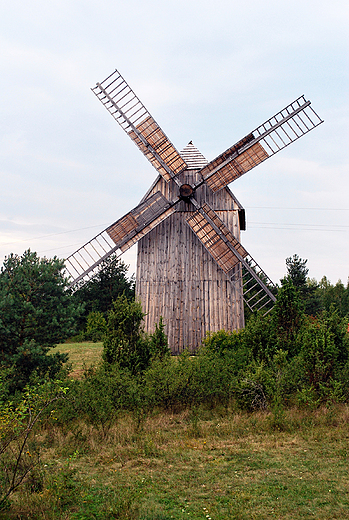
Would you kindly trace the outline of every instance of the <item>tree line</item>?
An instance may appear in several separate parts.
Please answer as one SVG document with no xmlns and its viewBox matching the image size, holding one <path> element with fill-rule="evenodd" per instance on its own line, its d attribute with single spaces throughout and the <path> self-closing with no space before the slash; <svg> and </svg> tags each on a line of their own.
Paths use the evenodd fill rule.
<svg viewBox="0 0 349 520">
<path fill-rule="evenodd" d="M 0 370 L 8 384 L 9 395 L 19 391 L 34 377 L 54 379 L 68 361 L 66 355 L 49 353 L 55 345 L 69 338 L 80 340 L 104 341 L 103 360 L 110 364 L 115 363 L 136 373 L 138 366 L 147 367 L 157 348 L 162 357 L 167 348 L 164 323 L 160 320 L 152 337 L 145 336 L 142 328 L 143 312 L 139 302 L 135 300 L 135 277 L 127 277 L 128 267 L 113 256 L 104 261 L 95 277 L 72 293 L 67 288 L 68 283 L 64 275 L 64 263 L 56 257 L 52 259 L 39 258 L 37 254 L 28 250 L 21 256 L 11 254 L 5 261 L 0 273 Z M 222 339 L 222 344 L 226 343 L 226 337 L 245 338 L 246 348 L 255 360 L 269 363 L 278 350 L 282 350 L 290 358 L 299 353 L 302 345 L 313 342 L 320 348 L 316 334 L 325 327 L 330 327 L 326 344 L 333 341 L 340 352 L 339 357 L 344 363 L 346 354 L 345 340 L 349 313 L 349 286 L 339 281 L 333 286 L 325 276 L 318 282 L 308 277 L 307 261 L 295 255 L 286 259 L 287 274 L 280 282 L 277 299 L 274 309 L 267 317 L 248 315 L 245 330 L 232 333 L 228 331 L 209 335 L 203 339 L 203 347 Z"/>
</svg>

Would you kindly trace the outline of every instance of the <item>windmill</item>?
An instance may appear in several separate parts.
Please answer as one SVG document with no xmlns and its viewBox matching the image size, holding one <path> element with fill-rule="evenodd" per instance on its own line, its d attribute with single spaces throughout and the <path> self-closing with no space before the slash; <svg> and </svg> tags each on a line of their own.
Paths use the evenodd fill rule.
<svg viewBox="0 0 349 520">
<path fill-rule="evenodd" d="M 91 90 L 156 169 L 158 177 L 137 206 L 67 258 L 65 264 L 71 287 L 80 286 L 95 275 L 103 261 L 114 253 L 116 259 L 133 245 L 138 242 L 136 291 L 145 312 L 145 328 L 149 333 L 162 315 L 166 325 L 169 344 L 173 353 L 178 353 L 186 347 L 196 348 L 207 331 L 240 329 L 244 326 L 244 301 L 252 311 L 269 312 L 274 302 L 273 283 L 240 242 L 240 231 L 245 229 L 245 211 L 227 185 L 301 137 L 323 122 L 303 95 L 297 99 L 209 163 L 191 141 L 180 154 L 117 70 L 97 85 Z"/>
</svg>

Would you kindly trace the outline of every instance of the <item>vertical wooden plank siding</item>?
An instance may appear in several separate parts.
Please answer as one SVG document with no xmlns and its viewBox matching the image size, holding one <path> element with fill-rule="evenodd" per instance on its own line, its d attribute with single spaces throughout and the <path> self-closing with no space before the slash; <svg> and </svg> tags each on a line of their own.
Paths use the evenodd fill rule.
<svg viewBox="0 0 349 520">
<path fill-rule="evenodd" d="M 155 325 L 162 315 L 165 324 L 171 350 L 176 355 L 187 347 L 191 350 L 195 350 L 200 346 L 202 339 L 208 331 L 217 331 L 223 328 L 227 330 L 235 330 L 244 327 L 243 303 L 241 287 L 232 285 L 227 276 L 217 265 L 187 224 L 185 218 L 195 211 L 194 206 L 182 201 L 176 206 L 177 210 L 138 242 L 137 275 L 136 292 L 141 301 L 145 314 L 145 330 L 150 333 L 154 331 Z M 215 193 L 203 184 L 195 193 L 195 197 L 199 204 L 206 202 L 214 209 L 231 232 L 240 240 L 240 234 L 238 218 L 238 207 L 228 190 L 224 189 Z M 160 178 L 148 196 L 159 190 L 171 201 L 178 195 L 173 191 L 179 189 L 172 183 L 167 183 Z M 181 173 L 180 182 L 192 184 L 196 180 L 196 171 L 190 170 Z"/>
</svg>

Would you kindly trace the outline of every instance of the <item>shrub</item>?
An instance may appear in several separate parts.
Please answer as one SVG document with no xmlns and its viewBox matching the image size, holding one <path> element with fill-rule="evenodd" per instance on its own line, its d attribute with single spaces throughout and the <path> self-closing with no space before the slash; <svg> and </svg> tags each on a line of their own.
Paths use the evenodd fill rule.
<svg viewBox="0 0 349 520">
<path fill-rule="evenodd" d="M 26 387 L 22 397 L 16 405 L 10 402 L 0 404 L 0 509 L 8 500 L 9 496 L 28 480 L 30 475 L 39 462 L 40 458 L 40 448 L 35 439 L 35 429 L 40 418 L 54 402 L 64 397 L 69 388 L 62 386 L 60 381 L 30 387 Z"/>
<path fill-rule="evenodd" d="M 110 429 L 116 422 L 121 412 L 127 410 L 132 411 L 136 411 L 142 404 L 139 385 L 135 379 L 131 375 L 129 371 L 120 369 L 118 365 L 110 366 L 105 364 L 97 368 L 91 368 L 85 371 L 84 379 L 78 382 L 74 386 L 74 400 L 65 403 L 65 407 L 60 411 L 61 416 L 66 420 L 82 417 L 87 423 L 96 427 L 101 433 L 103 437 L 106 437 Z"/>
<path fill-rule="evenodd" d="M 151 356 L 150 353 L 149 341 L 143 332 L 142 323 L 144 316 L 140 302 L 136 301 L 129 301 L 124 295 L 117 298 L 113 303 L 113 309 L 109 311 L 108 316 L 107 329 L 104 341 L 103 359 L 106 363 L 111 364 L 117 363 L 121 368 L 125 368 L 133 374 L 139 373 L 146 369 L 149 365 Z"/>
<path fill-rule="evenodd" d="M 144 374 L 144 378 L 145 390 L 153 406 L 160 406 L 173 412 L 179 409 L 187 406 L 192 402 L 191 382 L 193 375 L 193 359 L 190 358 L 188 351 L 184 351 L 178 358 L 166 358 L 163 360 L 156 359 Z"/>
<path fill-rule="evenodd" d="M 87 318 L 86 327 L 86 331 L 84 335 L 85 339 L 90 340 L 94 342 L 100 341 L 103 339 L 107 329 L 106 320 L 101 312 L 97 311 L 91 311 Z"/>
<path fill-rule="evenodd" d="M 154 333 L 150 335 L 150 349 L 152 360 L 156 358 L 161 360 L 172 355 L 168 345 L 168 339 L 166 335 L 164 330 L 165 326 L 164 325 L 162 316 L 160 316 L 159 324 L 155 324 L 155 329 Z"/>
</svg>

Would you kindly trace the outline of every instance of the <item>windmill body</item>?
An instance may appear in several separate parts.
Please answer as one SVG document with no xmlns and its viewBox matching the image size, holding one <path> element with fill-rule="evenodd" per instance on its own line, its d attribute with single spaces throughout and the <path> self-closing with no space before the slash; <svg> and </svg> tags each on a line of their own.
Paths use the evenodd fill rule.
<svg viewBox="0 0 349 520">
<path fill-rule="evenodd" d="M 159 176 L 138 206 L 104 230 L 66 259 L 65 264 L 71 287 L 79 287 L 94 276 L 106 258 L 114 254 L 116 259 L 135 243 L 139 243 L 137 267 L 137 292 L 146 313 L 146 328 L 150 333 L 162 315 L 166 325 L 172 351 L 177 354 L 185 347 L 196 348 L 207 331 L 216 331 L 220 329 L 234 330 L 244 326 L 243 303 L 252 311 L 269 312 L 275 300 L 275 286 L 265 273 L 240 242 L 240 230 L 244 228 L 244 210 L 229 189 L 228 185 L 323 122 L 303 96 L 294 101 L 213 160 L 208 162 L 191 142 L 180 154 L 118 71 L 116 71 L 92 89 L 101 102 L 158 172 Z"/>
<path fill-rule="evenodd" d="M 179 353 L 185 348 L 196 349 L 200 344 L 207 331 L 230 330 L 241 329 L 244 325 L 244 315 L 241 280 L 234 285 L 218 265 L 186 223 L 186 218 L 196 210 L 192 203 L 183 200 L 176 207 L 176 211 L 138 242 L 136 293 L 140 299 L 145 313 L 145 330 L 150 333 L 154 331 L 154 324 L 159 322 L 160 316 L 164 319 L 170 347 L 173 353 Z M 228 188 L 215 193 L 204 184 L 195 191 L 195 199 L 200 204 L 207 202 L 237 239 L 240 240 L 240 224 L 239 213 L 243 209 Z M 178 176 L 182 185 L 194 185 L 200 180 L 199 169 L 208 163 L 191 143 L 180 153 L 189 167 Z M 169 200 L 175 199 L 180 191 L 175 183 L 166 183 L 160 175 L 143 200 L 159 191 Z"/>
</svg>

